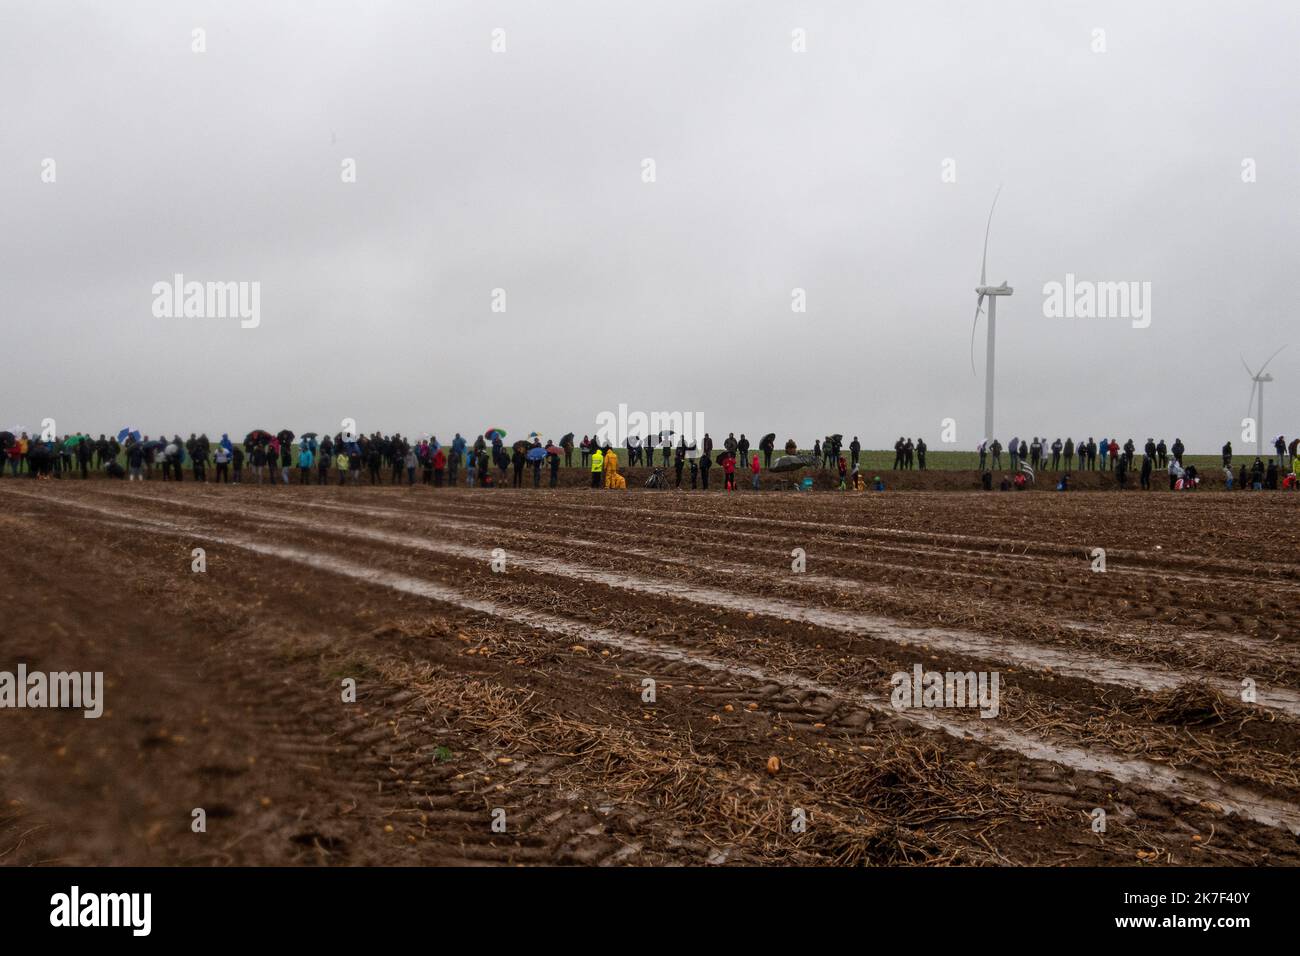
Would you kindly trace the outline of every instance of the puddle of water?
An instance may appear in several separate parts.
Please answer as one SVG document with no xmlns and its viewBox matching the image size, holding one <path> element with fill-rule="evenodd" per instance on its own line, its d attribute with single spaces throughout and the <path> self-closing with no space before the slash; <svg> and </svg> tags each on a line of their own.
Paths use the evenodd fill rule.
<svg viewBox="0 0 1300 956">
<path fill-rule="evenodd" d="M 1154 692 L 1171 690 L 1189 681 L 1205 681 L 1234 699 L 1239 695 L 1240 683 L 1199 672 L 1168 669 L 1096 656 L 1077 648 L 1059 648 L 1031 644 L 991 634 L 942 628 L 905 626 L 889 619 L 833 609 L 808 606 L 783 599 L 748 595 L 675 581 L 662 581 L 546 557 L 523 555 L 511 550 L 510 564 L 544 573 L 570 577 L 619 589 L 806 623 L 898 644 L 925 646 L 932 651 L 939 648 L 979 658 L 1002 661 L 1020 668 L 1049 669 L 1057 675 Z M 489 560 L 491 546 L 476 547 L 354 526 L 343 529 L 321 529 L 319 523 L 290 515 L 245 509 L 241 513 L 273 518 L 284 523 L 447 555 L 478 560 Z M 1258 704 L 1300 717 L 1300 693 L 1282 688 L 1257 688 Z M 773 578 L 749 567 L 662 556 L 639 549 L 622 549 L 628 553 L 668 563 Z M 834 590 L 861 589 L 860 582 L 820 575 L 805 575 L 810 583 Z M 353 508 L 317 504 L 321 507 L 375 517 L 412 517 L 389 509 Z M 427 519 L 484 533 L 481 524 L 431 515 Z M 601 543 L 577 538 L 564 538 L 576 546 L 598 547 Z"/>
</svg>

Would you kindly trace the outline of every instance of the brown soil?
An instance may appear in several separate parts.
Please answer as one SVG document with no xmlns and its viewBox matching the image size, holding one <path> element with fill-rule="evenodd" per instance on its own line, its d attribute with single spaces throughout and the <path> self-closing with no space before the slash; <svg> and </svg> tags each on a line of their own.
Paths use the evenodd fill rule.
<svg viewBox="0 0 1300 956">
<path fill-rule="evenodd" d="M 1289 620 L 1300 570 L 1297 500 L 1285 495 L 750 494 L 226 486 L 1 481 L 0 670 L 103 670 L 107 686 L 103 718 L 52 710 L 0 710 L 0 861 L 9 864 L 1194 864 L 1300 863 L 1300 648 Z M 889 677 L 918 663 L 930 670 L 999 671 L 1001 696 L 997 718 L 957 709 L 894 710 Z M 1091 571 L 1092 548 L 1106 548 L 1107 573 Z M 1245 678 L 1258 686 L 1259 705 L 1239 700 Z M 207 572 L 191 572 L 193 547 L 206 549 Z M 792 548 L 806 550 L 807 573 L 791 571 Z M 191 831 L 192 809 L 206 810 L 207 833 Z M 340 699 L 344 678 L 357 681 L 358 702 Z M 1094 808 L 1106 811 L 1106 832 L 1091 829 Z M 643 700 L 644 680 L 656 681 L 656 700 Z"/>
</svg>

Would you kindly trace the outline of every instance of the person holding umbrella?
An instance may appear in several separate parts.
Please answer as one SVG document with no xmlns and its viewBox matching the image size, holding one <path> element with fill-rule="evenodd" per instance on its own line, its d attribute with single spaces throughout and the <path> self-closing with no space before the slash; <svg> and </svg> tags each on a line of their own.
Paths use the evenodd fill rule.
<svg viewBox="0 0 1300 956">
<path fill-rule="evenodd" d="M 532 470 L 533 484 L 534 489 L 540 488 L 541 473 L 540 471 L 542 462 L 546 455 L 544 450 L 540 448 L 534 448 L 529 451 L 527 456 L 528 462 Z"/>
<path fill-rule="evenodd" d="M 251 457 L 251 462 L 257 484 L 262 485 L 265 479 L 267 466 L 267 445 L 263 442 L 259 442 L 254 445 Z"/>
<path fill-rule="evenodd" d="M 549 487 L 556 488 L 558 483 L 558 472 L 560 460 L 560 448 L 548 443 L 546 450 L 550 470 Z"/>
<path fill-rule="evenodd" d="M 548 442 L 547 447 L 542 447 L 539 441 L 535 440 L 532 447 L 526 453 L 526 459 L 533 472 L 533 488 L 540 488 L 541 470 L 542 462 L 551 456 L 550 451 L 554 446 Z"/>
<path fill-rule="evenodd" d="M 763 452 L 764 458 L 764 468 L 770 468 L 771 464 L 771 459 L 774 449 L 776 436 L 775 433 L 769 433 L 760 440 L 759 449 Z"/>
</svg>

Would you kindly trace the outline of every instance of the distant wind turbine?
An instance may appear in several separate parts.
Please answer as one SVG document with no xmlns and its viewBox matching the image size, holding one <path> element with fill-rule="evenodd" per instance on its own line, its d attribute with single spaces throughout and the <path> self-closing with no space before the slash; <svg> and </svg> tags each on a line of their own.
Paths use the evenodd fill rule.
<svg viewBox="0 0 1300 956">
<path fill-rule="evenodd" d="M 1000 286 L 988 286 L 986 278 L 988 240 L 993 214 L 1001 188 L 999 187 L 993 201 L 987 223 L 979 286 L 975 290 L 977 294 L 977 307 L 972 327 L 971 346 L 971 359 L 972 373 L 975 374 L 974 345 L 979 316 L 986 296 L 990 298 L 987 329 L 985 400 L 985 421 L 984 434 L 986 442 L 994 439 L 994 402 L 996 301 L 998 296 L 1011 296 L 1014 290 L 1004 281 Z"/>
<path fill-rule="evenodd" d="M 1252 371 L 1242 355 L 1242 362 L 1252 380 L 1252 386 L 1251 393 L 1247 408 L 1247 413 L 1249 417 L 1251 401 L 1257 401 L 1257 409 L 1255 417 L 1255 424 L 1257 439 L 1257 457 L 1263 458 L 1265 436 L 1263 424 L 1263 404 L 1264 384 L 1273 381 L 1271 374 L 1266 374 L 1265 370 L 1268 365 L 1286 346 L 1284 345 L 1274 352 L 1259 368 L 1258 372 Z"/>
</svg>

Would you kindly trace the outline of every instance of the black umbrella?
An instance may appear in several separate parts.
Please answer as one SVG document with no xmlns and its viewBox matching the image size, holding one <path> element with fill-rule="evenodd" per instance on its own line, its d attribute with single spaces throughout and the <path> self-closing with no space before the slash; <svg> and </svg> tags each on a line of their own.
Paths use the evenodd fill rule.
<svg viewBox="0 0 1300 956">
<path fill-rule="evenodd" d="M 572 448 L 574 441 L 574 433 L 570 432 L 565 434 L 562 438 L 559 443 L 561 447 L 565 447 Z"/>
<path fill-rule="evenodd" d="M 318 433 L 314 432 L 307 432 L 309 433 L 304 433 L 299 437 L 306 439 L 314 439 L 318 437 Z"/>
<path fill-rule="evenodd" d="M 730 452 L 723 450 L 716 455 L 716 463 L 719 465 L 723 465 L 726 459 L 733 456 Z"/>
<path fill-rule="evenodd" d="M 279 431 L 276 436 L 282 444 L 291 444 L 295 436 L 293 432 L 287 429 Z"/>
<path fill-rule="evenodd" d="M 759 445 L 760 450 L 770 450 L 774 447 L 776 437 L 775 433 L 769 433 L 760 440 Z"/>
<path fill-rule="evenodd" d="M 522 453 L 527 452 L 532 446 L 530 442 L 521 439 L 515 442 L 513 446 L 513 450 Z"/>
<path fill-rule="evenodd" d="M 7 447 L 12 445 L 16 437 L 11 431 L 0 431 L 0 445 Z"/>
<path fill-rule="evenodd" d="M 257 429 L 249 432 L 245 437 L 244 442 L 245 445 L 253 444 L 260 441 L 268 441 L 274 436 L 266 430 Z"/>
<path fill-rule="evenodd" d="M 816 466 L 820 463 L 818 459 L 810 455 L 788 455 L 779 457 L 771 466 L 770 471 L 775 472 L 781 472 L 797 470 L 803 468 Z"/>
<path fill-rule="evenodd" d="M 827 436 L 827 440 L 833 444 L 838 445 L 842 443 L 843 435 L 841 434 L 834 434 Z"/>
</svg>

